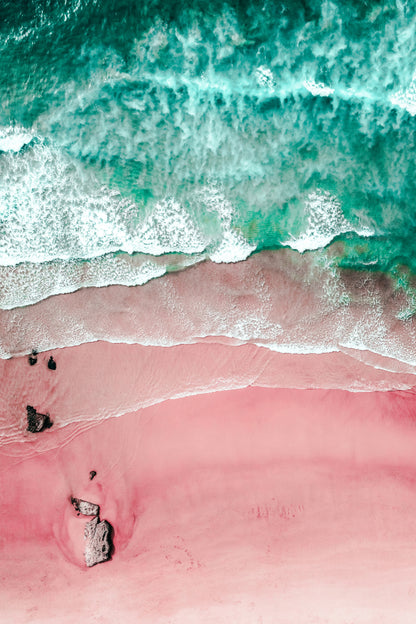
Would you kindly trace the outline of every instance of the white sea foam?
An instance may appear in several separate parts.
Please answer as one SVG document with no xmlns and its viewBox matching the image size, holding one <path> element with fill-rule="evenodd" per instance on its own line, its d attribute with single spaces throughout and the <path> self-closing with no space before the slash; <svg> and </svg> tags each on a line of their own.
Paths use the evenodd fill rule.
<svg viewBox="0 0 416 624">
<path fill-rule="evenodd" d="M 389 97 L 390 101 L 393 105 L 397 106 L 405 110 L 413 116 L 416 114 L 416 72 L 415 72 L 409 85 L 406 89 L 402 89 L 398 91 Z"/>
<path fill-rule="evenodd" d="M 328 86 L 321 83 L 316 83 L 314 80 L 310 79 L 303 82 L 304 87 L 313 95 L 316 96 L 328 97 L 334 93 L 334 88 Z"/>
<path fill-rule="evenodd" d="M 302 253 L 307 250 L 314 250 L 325 247 L 338 235 L 349 232 L 355 232 L 362 236 L 370 236 L 374 234 L 374 231 L 367 227 L 363 226 L 356 228 L 344 217 L 339 200 L 327 191 L 319 191 L 310 193 L 305 204 L 306 212 L 308 216 L 308 224 L 306 230 L 297 237 L 293 237 L 282 243 Z"/>
<path fill-rule="evenodd" d="M 156 255 L 172 252 L 193 253 L 201 253 L 205 249 L 207 242 L 194 220 L 184 207 L 174 198 L 168 198 L 156 203 L 153 209 L 140 226 L 138 235 L 132 238 L 131 243 L 135 250 Z"/>
<path fill-rule="evenodd" d="M 219 246 L 214 251 L 210 253 L 210 259 L 217 263 L 229 263 L 242 261 L 249 257 L 256 248 L 254 245 L 250 245 L 244 238 L 242 235 L 237 232 L 230 230 L 225 230 L 223 234 L 223 238 Z"/>
<path fill-rule="evenodd" d="M 56 149 L 44 144 L 38 144 L 23 153 L 5 153 L 0 158 L 0 212 L 2 219 L 2 234 L 0 242 L 0 265 L 13 265 L 24 261 L 43 262 L 58 258 L 64 259 L 92 257 L 120 249 L 124 238 L 124 227 L 120 216 L 129 209 L 129 202 L 113 196 L 109 190 L 99 186 L 91 173 L 87 172 Z"/>
<path fill-rule="evenodd" d="M 179 270 L 197 261 L 197 258 L 187 256 L 167 257 L 156 258 L 144 255 L 131 257 L 126 254 L 112 254 L 110 255 L 91 259 L 87 263 L 79 260 L 57 261 L 38 264 L 22 263 L 12 267 L 0 267 L 0 309 L 11 309 L 36 303 L 53 295 L 74 292 L 80 288 L 91 287 L 100 287 L 116 284 L 128 286 L 140 285 L 165 274 L 169 267 Z"/>
<path fill-rule="evenodd" d="M 264 344 L 256 341 L 256 346 L 263 347 L 275 352 L 291 354 L 320 354 L 338 352 L 339 350 L 335 344 L 330 346 L 323 344 L 318 344 L 311 342 L 310 343 L 306 342 L 293 343 L 293 344 L 284 342 L 280 343 L 270 343 Z"/>
<path fill-rule="evenodd" d="M 0 157 L 0 214 L 2 218 L 2 235 L 0 241 L 0 265 L 10 266 L 25 262 L 40 263 L 56 260 L 90 259 L 118 251 L 150 254 L 156 256 L 168 253 L 200 254 L 206 251 L 217 262 L 235 262 L 245 259 L 254 249 L 232 225 L 234 208 L 218 191 L 207 187 L 191 196 L 189 201 L 199 203 L 202 216 L 205 209 L 214 213 L 218 220 L 218 227 L 205 232 L 195 216 L 180 200 L 170 196 L 149 203 L 145 207 L 125 198 L 116 190 L 100 185 L 92 170 L 87 170 L 56 148 L 39 141 L 24 153 L 18 153 L 17 147 L 30 140 L 32 135 L 20 133 L 6 136 L 5 140 L 12 141 L 16 151 L 9 152 Z"/>
<path fill-rule="evenodd" d="M 217 263 L 226 263 L 244 261 L 257 247 L 249 243 L 242 234 L 234 229 L 232 224 L 232 220 L 235 214 L 234 208 L 231 202 L 226 199 L 220 189 L 213 185 L 203 187 L 199 193 L 201 201 L 206 211 L 213 213 L 219 218 L 221 226 L 222 234 L 220 243 L 214 246 L 214 248 L 209 250 L 209 256 L 211 260 Z"/>
<path fill-rule="evenodd" d="M 30 142 L 33 138 L 32 134 L 31 134 L 22 127 L 14 126 L 8 127 L 0 127 L 0 151 L 7 152 L 18 152 L 22 147 Z"/>
<path fill-rule="evenodd" d="M 274 78 L 272 71 L 268 67 L 264 66 L 259 66 L 256 71 L 256 78 L 257 82 L 260 86 L 269 88 L 270 89 L 274 89 L 276 86 Z"/>
</svg>

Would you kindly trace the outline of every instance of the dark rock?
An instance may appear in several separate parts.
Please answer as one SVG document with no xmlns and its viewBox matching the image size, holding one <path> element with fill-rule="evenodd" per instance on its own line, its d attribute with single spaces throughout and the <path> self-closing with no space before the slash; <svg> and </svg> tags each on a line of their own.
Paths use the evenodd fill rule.
<svg viewBox="0 0 416 624">
<path fill-rule="evenodd" d="M 76 498 L 71 497 L 71 502 L 74 507 L 76 511 L 84 515 L 91 516 L 99 516 L 100 509 L 98 504 L 96 504 Z"/>
<path fill-rule="evenodd" d="M 27 431 L 34 433 L 38 433 L 43 431 L 48 428 L 52 427 L 53 423 L 50 418 L 49 413 L 45 414 L 38 413 L 35 408 L 27 404 L 27 418 L 28 424 Z"/>
<path fill-rule="evenodd" d="M 56 363 L 53 358 L 51 355 L 48 361 L 48 368 L 51 370 L 56 370 Z"/>
<path fill-rule="evenodd" d="M 32 350 L 31 354 L 28 357 L 29 364 L 32 366 L 36 364 L 37 362 L 37 352 L 36 350 Z"/>
<path fill-rule="evenodd" d="M 97 516 L 86 524 L 85 529 L 84 536 L 87 541 L 84 555 L 85 555 L 86 566 L 91 567 L 99 563 L 106 561 L 110 559 L 113 551 L 113 543 L 112 539 L 113 531 L 112 526 L 106 520 L 100 521 Z"/>
<path fill-rule="evenodd" d="M 91 470 L 89 474 L 90 476 L 90 480 L 93 480 L 97 473 L 95 472 L 97 471 L 92 470 L 92 472 Z"/>
</svg>

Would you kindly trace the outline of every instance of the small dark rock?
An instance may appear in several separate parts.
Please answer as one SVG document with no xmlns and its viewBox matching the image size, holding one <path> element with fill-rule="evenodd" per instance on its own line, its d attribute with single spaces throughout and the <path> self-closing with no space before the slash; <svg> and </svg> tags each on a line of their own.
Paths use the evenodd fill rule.
<svg viewBox="0 0 416 624">
<path fill-rule="evenodd" d="M 91 472 L 90 470 L 89 476 L 90 480 L 93 480 L 97 473 L 96 471 L 92 470 Z"/>
<path fill-rule="evenodd" d="M 72 497 L 71 502 L 77 512 L 79 512 L 84 515 L 91 516 L 98 516 L 100 511 L 99 505 L 86 501 L 76 498 Z"/>
<path fill-rule="evenodd" d="M 111 524 L 105 520 L 99 521 L 99 517 L 95 517 L 86 524 L 85 528 L 84 537 L 87 541 L 84 555 L 85 555 L 86 566 L 91 567 L 99 563 L 106 561 L 110 559 L 113 551 L 113 539 L 112 541 L 113 530 Z"/>
<path fill-rule="evenodd" d="M 50 418 L 49 413 L 45 414 L 41 414 L 36 411 L 36 409 L 29 405 L 27 405 L 27 418 L 28 424 L 27 431 L 34 433 L 38 433 L 43 431 L 48 428 L 52 427 L 53 423 Z"/>
<path fill-rule="evenodd" d="M 56 363 L 53 358 L 51 355 L 48 361 L 48 368 L 51 370 L 56 370 Z"/>
<path fill-rule="evenodd" d="M 37 352 L 36 350 L 32 350 L 31 354 L 28 357 L 29 364 L 32 366 L 36 364 L 37 362 Z"/>
</svg>

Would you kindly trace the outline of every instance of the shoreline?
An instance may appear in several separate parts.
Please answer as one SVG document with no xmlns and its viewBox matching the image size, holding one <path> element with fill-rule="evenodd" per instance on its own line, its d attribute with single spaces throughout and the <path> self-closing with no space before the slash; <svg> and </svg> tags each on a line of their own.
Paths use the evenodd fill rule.
<svg viewBox="0 0 416 624">
<path fill-rule="evenodd" d="M 62 430 L 63 440 L 71 434 L 64 432 L 74 422 L 81 429 L 92 427 L 98 422 L 175 398 L 249 387 L 337 390 L 346 394 L 393 391 L 411 392 L 416 385 L 416 374 L 405 371 L 392 372 L 373 365 L 370 354 L 360 353 L 360 357 L 367 356 L 372 365 L 341 352 L 303 355 L 278 353 L 252 345 L 226 345 L 208 341 L 189 345 L 180 345 L 168 348 L 96 342 L 38 354 L 38 363 L 30 367 L 27 356 L 0 361 L 0 374 L 4 382 L 1 399 L 0 434 L 0 447 L 22 442 L 20 456 L 44 451 L 53 446 L 53 431 Z M 39 436 L 27 432 L 27 404 L 43 414 L 49 413 L 54 424 L 53 428 Z M 50 371 L 46 364 L 52 355 L 57 365 L 56 370 Z"/>
<path fill-rule="evenodd" d="M 346 271 L 335 273 L 330 269 L 315 265 L 311 257 L 286 250 L 275 252 L 261 252 L 240 263 L 219 265 L 212 262 L 204 262 L 181 271 L 167 274 L 138 287 L 110 286 L 103 288 L 84 288 L 69 294 L 57 295 L 26 307 L 0 311 L 0 325 L 3 337 L 1 348 L 1 358 L 29 353 L 34 347 L 38 352 L 97 341 L 167 347 L 182 344 L 190 344 L 207 339 L 237 344 L 256 344 L 275 351 L 309 353 L 336 351 L 346 349 L 373 352 L 380 366 L 388 359 L 411 372 L 416 371 L 416 358 L 412 347 L 416 339 L 416 329 L 412 318 L 400 320 L 410 305 L 404 292 L 383 274 Z"/>
</svg>

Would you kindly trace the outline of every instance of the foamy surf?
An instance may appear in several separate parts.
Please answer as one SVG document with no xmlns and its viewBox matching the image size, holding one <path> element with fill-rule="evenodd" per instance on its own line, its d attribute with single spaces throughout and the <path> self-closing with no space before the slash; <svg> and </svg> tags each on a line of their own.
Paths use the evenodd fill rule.
<svg viewBox="0 0 416 624">
<path fill-rule="evenodd" d="M 288 240 L 283 242 L 283 245 L 287 245 L 300 252 L 308 251 L 324 248 L 331 243 L 332 240 L 342 234 L 355 232 L 361 237 L 369 237 L 375 234 L 373 229 L 361 225 L 355 226 L 344 217 L 339 199 L 328 192 L 317 191 L 309 194 L 305 202 L 305 212 L 307 216 L 307 227 L 305 231 L 300 233 L 297 237 L 293 236 Z"/>
<path fill-rule="evenodd" d="M 21 263 L 12 267 L 0 266 L 0 308 L 6 310 L 31 305 L 54 295 L 70 293 L 82 288 L 93 287 L 105 287 L 111 285 L 138 286 L 163 275 L 167 272 L 178 271 L 204 260 L 204 255 L 173 254 L 158 256 L 152 256 L 144 254 L 129 254 L 117 253 L 87 260 L 64 260 L 41 263 Z"/>
<path fill-rule="evenodd" d="M 226 6 L 210 15 L 196 11 L 195 23 L 179 20 L 180 26 L 158 12 L 151 18 L 137 6 L 134 17 L 126 18 L 126 36 L 114 23 L 108 26 L 114 43 L 103 43 L 100 16 L 105 7 L 93 2 L 24 13 L 23 24 L 14 29 L 12 17 L 6 24 L 10 32 L 2 43 L 10 67 L 18 57 L 22 68 L 11 73 L 12 90 L 4 95 L 5 110 L 0 139 L 2 242 L 0 261 L 3 265 L 95 258 L 117 252 L 159 255 L 166 253 L 204 254 L 216 262 L 241 262 L 255 250 L 289 245 L 302 252 L 325 247 L 336 237 L 347 241 L 344 261 L 359 269 L 374 261 L 380 270 L 387 270 L 400 258 L 413 269 L 410 234 L 414 223 L 411 161 L 414 148 L 409 131 L 414 70 L 403 42 L 409 42 L 413 18 L 396 6 L 392 29 L 370 42 L 362 32 L 349 42 L 351 57 L 347 68 L 342 63 L 346 42 L 335 47 L 319 34 L 331 30 L 333 40 L 344 41 L 343 19 L 349 20 L 343 9 L 325 5 L 312 20 L 301 12 L 285 30 L 280 21 L 270 24 L 265 13 L 257 16 L 254 41 L 241 12 Z M 37 50 L 50 54 L 39 90 Z M 332 205 L 317 223 L 312 215 L 316 203 Z M 232 215 L 227 223 L 223 219 L 222 204 L 232 205 Z M 375 11 L 368 19 L 372 29 L 385 13 Z M 36 48 L 34 54 L 22 55 L 28 38 Z M 53 47 L 53 24 L 63 36 Z M 77 33 L 86 29 L 89 34 L 81 46 Z M 212 188 L 222 199 L 213 210 Z M 62 41 L 71 42 L 60 54 Z M 392 157 L 406 150 L 406 158 Z M 388 59 L 380 69 L 378 59 Z M 388 172 L 381 164 L 388 158 Z"/>
<path fill-rule="evenodd" d="M 1 311 L 0 318 L 2 329 L 1 356 L 5 358 L 30 353 L 32 348 L 42 351 L 99 340 L 166 347 L 197 342 L 206 338 L 238 344 L 256 344 L 279 352 L 315 353 L 337 351 L 344 347 L 371 352 L 409 366 L 409 372 L 416 363 L 414 346 L 415 330 L 412 319 L 400 320 L 400 313 L 410 305 L 405 290 L 397 291 L 394 281 L 386 279 L 383 274 L 340 271 L 314 263 L 312 256 L 299 256 L 296 251 L 282 250 L 278 252 L 262 252 L 241 263 L 221 264 L 205 262 L 182 271 L 165 275 L 138 287 L 110 286 L 106 288 L 85 288 L 68 295 L 57 295 L 31 306 Z"/>
<path fill-rule="evenodd" d="M 2 237 L 0 243 L 0 265 L 13 266 L 22 263 L 42 263 L 54 261 L 75 262 L 80 259 L 96 261 L 99 256 L 117 252 L 146 254 L 156 256 L 173 253 L 194 254 L 196 262 L 203 252 L 207 258 L 211 256 L 218 262 L 230 262 L 244 260 L 257 247 L 246 242 L 242 234 L 234 231 L 231 222 L 232 210 L 225 215 L 220 205 L 230 203 L 214 190 L 214 199 L 209 189 L 206 196 L 199 191 L 195 193 L 195 202 L 214 213 L 212 225 L 205 228 L 201 216 L 197 218 L 179 201 L 171 196 L 145 205 L 127 199 L 116 190 L 101 186 L 93 172 L 82 167 L 62 152 L 44 142 L 40 142 L 22 154 L 14 154 L 25 139 L 20 135 L 13 135 L 16 149 L 0 158 L 1 181 L 0 186 L 0 199 L 2 222 Z"/>
</svg>

